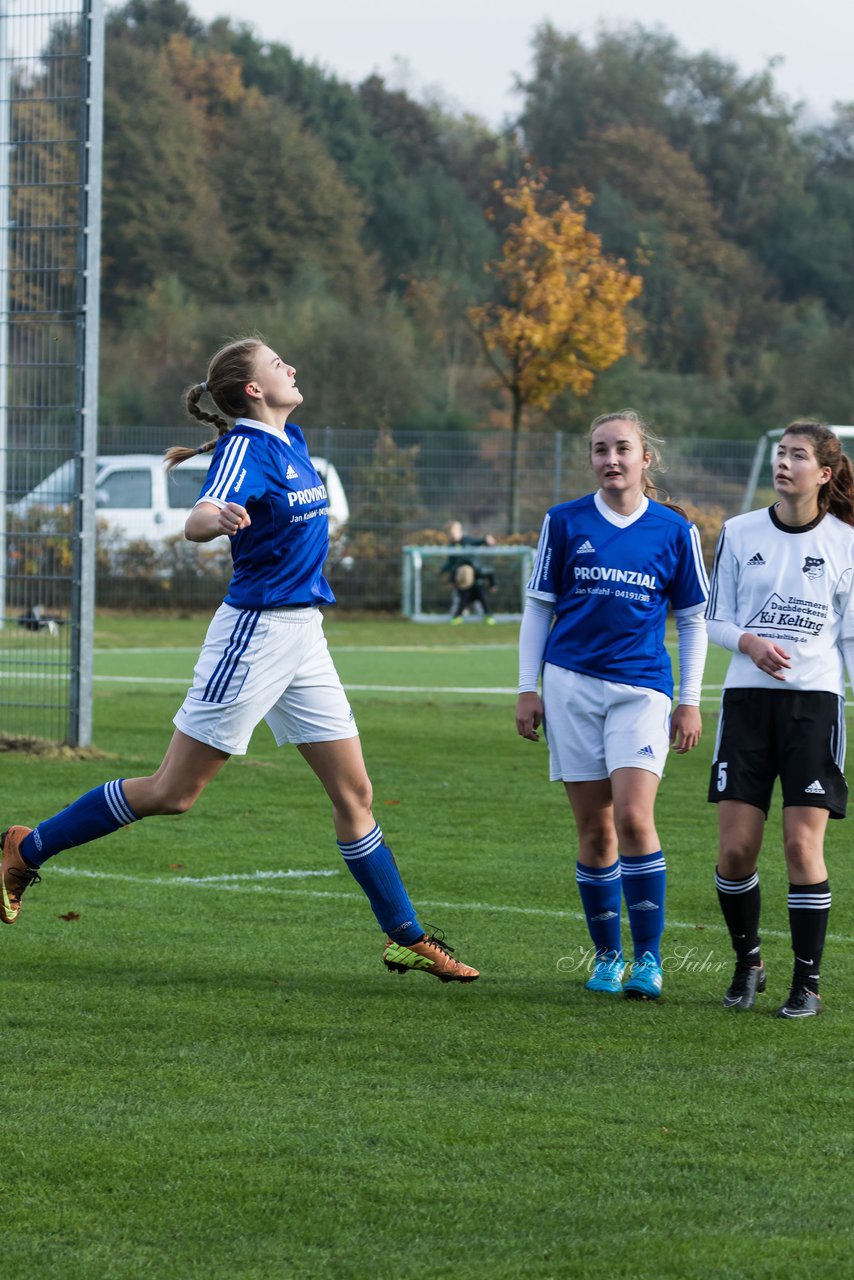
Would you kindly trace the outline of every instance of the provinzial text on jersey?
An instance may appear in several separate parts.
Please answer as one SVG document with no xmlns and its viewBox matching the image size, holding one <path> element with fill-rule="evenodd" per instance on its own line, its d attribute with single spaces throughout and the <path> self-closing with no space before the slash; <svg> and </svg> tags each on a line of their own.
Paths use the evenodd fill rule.
<svg viewBox="0 0 854 1280">
<path fill-rule="evenodd" d="M 632 571 L 610 567 L 590 566 L 575 566 L 574 575 L 577 580 L 592 580 L 610 581 L 643 587 L 649 590 L 655 590 L 656 584 L 654 575 L 645 574 L 638 571 Z"/>
<path fill-rule="evenodd" d="M 327 492 L 325 486 L 321 485 L 299 490 L 289 492 L 287 496 L 290 506 L 297 504 L 302 505 L 327 499 Z"/>
</svg>

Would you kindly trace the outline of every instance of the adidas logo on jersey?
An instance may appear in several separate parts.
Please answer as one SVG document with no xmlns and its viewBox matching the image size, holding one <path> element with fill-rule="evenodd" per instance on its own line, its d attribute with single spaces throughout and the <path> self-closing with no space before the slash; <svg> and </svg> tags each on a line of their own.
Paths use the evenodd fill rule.
<svg viewBox="0 0 854 1280">
<path fill-rule="evenodd" d="M 825 790 L 822 786 L 819 780 L 816 780 L 805 788 L 805 794 L 825 795 Z"/>
<path fill-rule="evenodd" d="M 658 904 L 654 903 L 649 900 L 642 900 L 642 901 L 632 904 L 629 909 L 633 911 L 653 911 L 658 910 Z"/>
<path fill-rule="evenodd" d="M 747 563 L 748 566 L 764 566 L 766 563 L 760 552 L 757 552 Z"/>
<path fill-rule="evenodd" d="M 298 478 L 298 473 L 291 463 L 287 468 L 286 475 L 286 479 L 290 480 Z"/>
<path fill-rule="evenodd" d="M 577 548 L 577 554 L 590 554 L 595 553 L 595 549 L 588 538 Z"/>
<path fill-rule="evenodd" d="M 646 758 L 653 759 L 655 758 L 655 753 L 650 745 L 647 745 L 636 752 L 636 755 Z"/>
</svg>

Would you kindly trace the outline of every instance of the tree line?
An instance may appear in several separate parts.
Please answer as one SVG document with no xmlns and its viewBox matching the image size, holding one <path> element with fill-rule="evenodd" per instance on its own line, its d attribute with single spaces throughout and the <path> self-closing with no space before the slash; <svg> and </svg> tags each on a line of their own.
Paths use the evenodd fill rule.
<svg viewBox="0 0 854 1280">
<path fill-rule="evenodd" d="M 591 42 L 544 24 L 533 36 L 533 69 L 523 85 L 520 115 L 503 129 L 387 86 L 377 75 L 352 86 L 247 28 L 222 19 L 205 25 L 179 0 L 133 0 L 107 17 L 101 375 L 101 421 L 117 424 L 181 422 L 178 390 L 203 376 L 205 358 L 219 342 L 239 332 L 259 331 L 296 365 L 305 395 L 304 426 L 427 428 L 511 427 L 514 401 L 477 324 L 500 300 L 502 252 L 523 192 L 534 188 L 582 218 L 604 256 L 639 285 L 623 289 L 628 334 L 619 354 L 529 405 L 531 426 L 581 430 L 596 412 L 633 403 L 668 435 L 750 436 L 804 414 L 850 423 L 854 406 L 854 103 L 839 105 L 830 120 L 814 125 L 775 88 L 772 67 L 747 75 L 713 53 L 689 55 L 661 29 L 602 29 Z"/>
</svg>

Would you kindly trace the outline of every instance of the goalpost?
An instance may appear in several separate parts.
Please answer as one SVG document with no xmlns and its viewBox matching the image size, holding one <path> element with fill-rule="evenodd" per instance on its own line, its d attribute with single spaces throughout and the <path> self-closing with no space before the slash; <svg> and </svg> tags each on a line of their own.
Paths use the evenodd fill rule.
<svg viewBox="0 0 854 1280">
<path fill-rule="evenodd" d="M 489 568 L 495 576 L 495 588 L 489 597 L 493 615 L 498 622 L 516 622 L 521 620 L 525 599 L 525 589 L 532 571 L 536 548 L 529 546 L 479 546 L 464 548 L 449 545 L 437 546 L 420 546 L 408 545 L 403 547 L 403 596 L 402 615 L 416 622 L 435 622 L 449 619 L 451 609 L 451 588 L 446 575 L 440 572 L 441 566 L 451 557 L 469 557 Z M 467 616 L 466 621 L 483 619 L 480 610 Z"/>
</svg>

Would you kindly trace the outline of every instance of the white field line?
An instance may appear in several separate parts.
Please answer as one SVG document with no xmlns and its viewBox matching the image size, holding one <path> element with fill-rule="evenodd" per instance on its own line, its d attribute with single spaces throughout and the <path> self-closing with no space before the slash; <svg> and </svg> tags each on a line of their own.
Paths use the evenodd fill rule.
<svg viewBox="0 0 854 1280">
<path fill-rule="evenodd" d="M 338 645 L 330 643 L 330 651 L 337 653 L 393 654 L 398 653 L 434 653 L 443 654 L 496 651 L 517 651 L 518 643 L 497 644 L 437 645 L 366 645 Z M 198 654 L 202 645 L 190 647 L 119 647 L 93 650 L 94 656 L 106 656 L 120 654 L 145 655 L 180 654 Z M 12 650 L 18 656 L 29 655 L 32 650 Z"/>
<path fill-rule="evenodd" d="M 369 692 L 428 694 L 442 694 L 517 696 L 516 686 L 448 686 L 365 684 L 342 681 L 344 687 L 347 692 Z M 134 685 L 158 685 L 187 688 L 191 682 L 191 676 L 175 677 L 159 677 L 102 675 L 94 674 L 93 683 L 116 683 Z M 0 670 L 0 680 L 22 680 L 39 678 L 24 672 Z M 717 702 L 722 685 L 706 685 L 702 702 Z M 51 680 L 66 680 L 70 678 L 68 672 L 58 672 L 51 675 Z"/>
<path fill-rule="evenodd" d="M 437 695 L 441 694 L 513 697 L 517 696 L 516 686 L 444 686 L 363 684 L 341 681 L 347 693 L 381 693 L 427 695 Z M 95 674 L 92 683 L 120 683 L 139 686 L 156 685 L 187 689 L 192 681 L 190 676 L 176 677 L 113 676 Z M 701 699 L 701 705 L 718 705 L 723 686 L 719 684 L 706 684 Z M 19 671 L 0 671 L 0 681 L 13 679 L 19 682 L 27 675 Z M 67 672 L 50 675 L 52 680 L 66 680 L 70 678 Z M 849 698 L 845 704 L 846 708 L 854 708 L 854 702 Z"/>
<path fill-rule="evenodd" d="M 365 900 L 361 894 L 345 891 L 279 888 L 270 881 L 317 876 L 336 876 L 340 873 L 334 870 L 312 871 L 292 870 L 203 877 L 136 876 L 129 874 L 103 872 L 52 863 L 49 868 L 49 875 L 58 874 L 74 878 L 157 887 L 226 890 L 230 892 L 256 893 L 317 899 L 329 899 L 360 903 Z M 577 921 L 584 922 L 586 917 L 580 912 L 477 902 L 453 902 L 425 899 L 420 901 L 420 907 L 457 911 Z M 666 928 L 696 932 L 726 933 L 725 926 L 717 923 L 700 924 L 668 919 Z M 762 936 L 789 940 L 789 932 L 762 928 Z M 827 940 L 843 944 L 854 943 L 854 938 L 828 933 Z"/>
<path fill-rule="evenodd" d="M 118 873 L 107 873 L 58 864 L 51 866 L 51 872 L 76 877 L 100 880 L 105 879 L 136 884 L 175 885 L 198 887 L 209 886 L 232 889 L 241 882 L 258 884 L 275 880 L 298 879 L 317 877 L 335 877 L 340 873 L 336 870 L 291 870 L 257 871 L 250 873 L 225 874 L 206 877 L 177 876 L 171 877 L 141 877 Z"/>
</svg>

